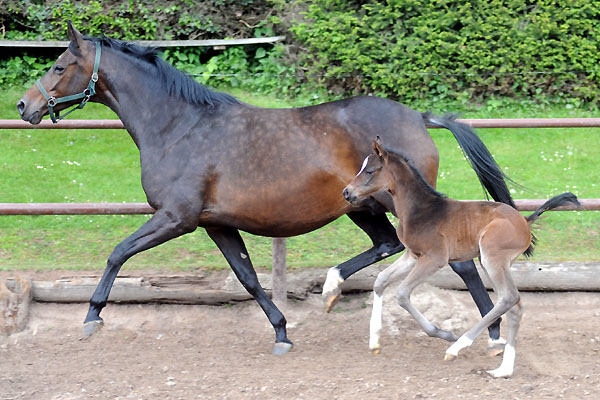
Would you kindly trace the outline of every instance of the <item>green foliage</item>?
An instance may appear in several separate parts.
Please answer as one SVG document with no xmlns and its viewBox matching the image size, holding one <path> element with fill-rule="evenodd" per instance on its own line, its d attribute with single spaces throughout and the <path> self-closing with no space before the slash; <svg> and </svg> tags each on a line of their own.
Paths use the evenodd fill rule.
<svg viewBox="0 0 600 400">
<path fill-rule="evenodd" d="M 13 57 L 3 61 L 0 67 L 0 86 L 7 86 L 19 82 L 28 82 L 40 78 L 51 65 L 54 61 L 43 58 L 38 58 L 25 54 L 20 57 Z"/>
<path fill-rule="evenodd" d="M 292 25 L 291 30 L 307 49 L 301 56 L 301 62 L 309 64 L 310 76 L 339 93 L 371 93 L 402 98 L 406 103 L 426 97 L 438 102 L 446 99 L 463 101 L 484 99 L 489 96 L 530 97 L 548 95 L 598 103 L 600 96 L 597 85 L 600 74 L 600 40 L 597 34 L 600 29 L 600 0 L 543 0 L 534 2 L 518 0 L 478 0 L 420 1 L 416 0 L 374 1 L 310 0 L 303 20 Z"/>
<path fill-rule="evenodd" d="M 93 36 L 105 34 L 118 39 L 129 40 L 157 39 L 161 40 L 219 38 L 229 36 L 250 37 L 254 28 L 268 19 L 270 7 L 266 0 L 207 0 L 203 1 L 179 0 L 164 0 L 159 2 L 148 0 L 109 1 L 91 0 L 84 1 L 52 0 L 32 1 L 0 0 L 0 26 L 4 26 L 6 39 L 31 39 L 62 40 L 66 39 L 66 21 L 70 19 L 79 30 Z"/>
<path fill-rule="evenodd" d="M 296 75 L 296 69 L 294 65 L 288 65 L 285 61 L 285 47 L 280 45 L 266 47 L 262 46 L 230 47 L 221 53 L 213 56 L 204 62 L 202 62 L 204 55 L 202 49 L 194 48 L 179 48 L 165 50 L 164 57 L 177 68 L 193 76 L 201 83 L 216 86 L 242 87 L 248 90 L 264 93 L 272 93 L 280 95 L 301 95 L 301 84 Z"/>
</svg>

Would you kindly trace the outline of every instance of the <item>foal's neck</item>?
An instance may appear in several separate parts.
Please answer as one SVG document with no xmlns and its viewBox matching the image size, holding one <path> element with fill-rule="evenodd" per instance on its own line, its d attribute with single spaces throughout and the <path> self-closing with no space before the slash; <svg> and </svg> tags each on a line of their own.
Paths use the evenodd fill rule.
<svg viewBox="0 0 600 400">
<path fill-rule="evenodd" d="M 391 164 L 389 170 L 392 176 L 393 183 L 391 189 L 395 209 L 401 223 L 409 218 L 418 216 L 419 219 L 427 219 L 430 215 L 429 210 L 436 209 L 444 206 L 447 199 L 433 189 L 414 168 L 409 165 L 408 162 L 394 159 L 388 159 Z"/>
</svg>

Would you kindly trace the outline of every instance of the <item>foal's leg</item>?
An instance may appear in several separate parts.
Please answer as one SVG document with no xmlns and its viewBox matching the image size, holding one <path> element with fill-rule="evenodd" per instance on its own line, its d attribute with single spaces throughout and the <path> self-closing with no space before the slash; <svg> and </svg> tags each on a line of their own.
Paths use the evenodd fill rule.
<svg viewBox="0 0 600 400">
<path fill-rule="evenodd" d="M 380 337 L 382 325 L 382 305 L 384 291 L 388 285 L 407 274 L 413 267 L 417 260 L 412 253 L 406 252 L 395 262 L 379 273 L 375 282 L 373 290 L 374 294 L 373 306 L 370 323 L 370 331 L 369 348 L 375 354 L 379 354 L 380 350 Z"/>
<path fill-rule="evenodd" d="M 432 323 L 421 313 L 416 309 L 410 300 L 410 295 L 414 289 L 446 264 L 447 260 L 440 258 L 423 255 L 418 261 L 414 267 L 400 285 L 398 289 L 398 300 L 400 305 L 411 314 L 429 336 L 436 337 L 449 341 L 454 341 L 458 338 L 452 332 L 440 329 Z"/>
<path fill-rule="evenodd" d="M 502 362 L 498 369 L 487 371 L 492 376 L 497 378 L 502 377 L 509 377 L 513 374 L 516 351 L 516 336 L 520 325 L 520 321 L 523 313 L 521 302 L 520 301 L 508 311 L 506 315 L 508 322 L 508 333 Z"/>
<path fill-rule="evenodd" d="M 276 342 L 271 353 L 276 354 L 283 354 L 289 352 L 293 346 L 291 341 L 287 338 L 286 327 L 286 319 L 262 288 L 259 282 L 255 271 L 253 267 L 244 243 L 237 229 L 220 227 L 206 228 L 207 233 L 217 245 L 227 260 L 235 274 L 247 291 L 251 294 L 261 307 L 267 316 L 276 333 Z"/>
<path fill-rule="evenodd" d="M 349 218 L 371 238 L 373 244 L 372 248 L 335 267 L 329 269 L 322 293 L 324 300 L 326 311 L 330 312 L 338 301 L 341 295 L 340 284 L 345 281 L 348 277 L 360 270 L 372 264 L 404 250 L 404 246 L 400 242 L 397 236 L 395 229 L 389 221 L 385 213 L 376 214 L 374 215 L 369 212 L 362 211 L 348 213 Z"/>
<path fill-rule="evenodd" d="M 477 270 L 477 269 L 473 260 L 462 262 L 448 263 L 455 273 L 457 273 L 464 282 L 476 305 L 482 317 L 488 313 L 494 306 Z M 500 326 L 501 318 L 499 318 L 491 325 L 488 328 L 490 339 L 489 341 L 490 347 L 496 347 L 504 344 L 504 340 L 500 338 Z"/>
<path fill-rule="evenodd" d="M 121 267 L 129 258 L 138 253 L 156 246 L 181 235 L 195 230 L 197 226 L 193 218 L 183 217 L 181 213 L 174 210 L 167 211 L 163 209 L 156 212 L 156 214 L 134 233 L 117 245 L 108 259 L 107 266 L 99 283 L 91 298 L 89 310 L 84 322 L 84 337 L 89 336 L 97 332 L 103 325 L 103 321 L 99 314 L 105 306 L 115 279 Z"/>
<path fill-rule="evenodd" d="M 488 257 L 482 256 L 482 264 L 490 279 L 498 296 L 497 303 L 491 311 L 487 314 L 481 320 L 465 333 L 452 345 L 446 351 L 445 359 L 448 360 L 455 358 L 462 349 L 471 345 L 477 336 L 498 318 L 513 308 L 516 308 L 509 316 L 509 331 L 508 338 L 503 358 L 502 369 L 499 368 L 498 375 L 493 376 L 507 376 L 508 370 L 511 375 L 514 362 L 516 334 L 521 314 L 520 307 L 515 307 L 519 302 L 520 296 L 516 287 L 510 275 L 510 268 L 511 262 L 500 255 L 495 257 Z"/>
</svg>

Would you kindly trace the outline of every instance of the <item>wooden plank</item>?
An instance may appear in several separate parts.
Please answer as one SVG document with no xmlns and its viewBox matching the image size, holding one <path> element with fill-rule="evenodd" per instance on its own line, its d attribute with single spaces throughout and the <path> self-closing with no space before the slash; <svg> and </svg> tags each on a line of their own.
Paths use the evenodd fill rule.
<svg viewBox="0 0 600 400">
<path fill-rule="evenodd" d="M 192 304 L 219 304 L 252 299 L 232 272 L 223 271 L 184 275 L 122 276 L 117 277 L 109 297 L 109 301 L 142 303 L 149 302 Z M 575 262 L 543 263 L 517 262 L 510 271 L 520 291 L 600 291 L 600 262 Z M 71 276 L 52 281 L 32 280 L 32 290 L 33 300 L 43 302 L 88 302 L 101 276 Z M 306 269 L 287 274 L 287 296 L 302 300 L 312 293 L 320 293 L 327 274 L 327 269 Z M 344 293 L 359 292 L 370 292 L 378 273 L 389 265 L 379 264 L 360 271 L 342 284 L 341 288 Z M 460 279 L 448 266 L 430 278 L 427 283 L 446 289 L 465 289 L 464 283 Z M 257 273 L 259 280 L 267 293 L 272 293 L 272 276 L 268 273 Z M 485 276 L 481 274 L 487 288 L 491 288 Z"/>
<path fill-rule="evenodd" d="M 600 291 L 600 263 L 590 262 L 591 263 L 573 262 L 547 263 L 518 262 L 511 269 L 511 274 L 519 290 L 524 291 Z M 428 280 L 430 284 L 447 289 L 466 289 L 465 285 L 455 273 L 449 267 L 441 270 Z M 487 289 L 492 289 L 490 282 L 479 267 L 481 277 Z"/>
<path fill-rule="evenodd" d="M 244 45 L 256 44 L 273 43 L 285 40 L 285 36 L 273 36 L 269 37 L 232 39 L 185 40 L 135 40 L 130 42 L 145 46 L 156 47 L 202 47 L 221 46 Z M 69 46 L 70 41 L 29 41 L 7 40 L 0 40 L 0 47 L 33 48 L 65 48 Z"/>
</svg>

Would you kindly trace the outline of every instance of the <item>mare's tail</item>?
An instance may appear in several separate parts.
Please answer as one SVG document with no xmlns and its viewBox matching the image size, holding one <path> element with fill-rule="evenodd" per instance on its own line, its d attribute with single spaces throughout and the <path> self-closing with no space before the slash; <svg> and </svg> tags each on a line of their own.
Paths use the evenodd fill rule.
<svg viewBox="0 0 600 400">
<path fill-rule="evenodd" d="M 575 195 L 569 192 L 564 193 L 556 196 L 548 200 L 533 213 L 529 216 L 526 219 L 529 225 L 530 225 L 540 217 L 542 213 L 553 209 L 568 203 L 574 203 L 578 208 L 582 207 Z M 530 245 L 527 249 L 523 254 L 529 258 L 533 253 L 536 242 L 536 238 L 532 233 L 532 240 Z"/>
<path fill-rule="evenodd" d="M 456 116 L 451 116 L 439 117 L 428 112 L 422 114 L 423 121 L 427 124 L 445 128 L 451 131 L 469 162 L 476 173 L 483 187 L 492 197 L 496 201 L 504 203 L 516 208 L 505 180 L 513 181 L 503 173 L 484 144 L 470 126 L 456 121 Z"/>
</svg>

